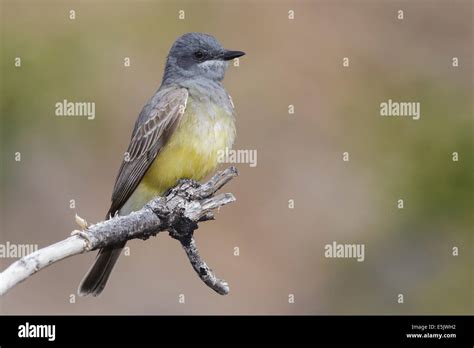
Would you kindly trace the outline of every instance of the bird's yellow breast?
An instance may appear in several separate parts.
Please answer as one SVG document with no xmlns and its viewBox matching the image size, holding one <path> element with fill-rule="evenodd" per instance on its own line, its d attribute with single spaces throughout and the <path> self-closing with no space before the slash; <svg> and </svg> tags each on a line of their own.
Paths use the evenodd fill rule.
<svg viewBox="0 0 474 348">
<path fill-rule="evenodd" d="M 195 100 L 190 96 L 187 103 L 186 109 L 175 131 L 166 144 L 160 151 L 130 199 L 135 209 L 126 209 L 133 210 L 140 208 L 155 196 L 160 195 L 175 185 L 178 180 L 185 178 L 197 180 L 201 180 L 216 169 L 218 165 L 218 153 L 232 146 L 236 134 L 233 113 L 209 101 L 204 102 Z"/>
</svg>

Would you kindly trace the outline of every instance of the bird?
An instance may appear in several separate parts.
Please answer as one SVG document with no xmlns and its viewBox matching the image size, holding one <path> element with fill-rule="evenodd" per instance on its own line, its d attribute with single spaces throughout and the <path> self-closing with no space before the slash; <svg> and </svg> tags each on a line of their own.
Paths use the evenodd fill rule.
<svg viewBox="0 0 474 348">
<path fill-rule="evenodd" d="M 191 32 L 178 37 L 173 44 L 167 57 L 161 85 L 140 112 L 133 129 L 130 142 L 117 175 L 106 220 L 116 215 L 123 216 L 141 209 L 152 199 L 163 194 L 183 179 L 201 180 L 216 169 L 219 165 L 218 153 L 232 148 L 236 135 L 234 102 L 223 86 L 222 82 L 230 61 L 245 55 L 245 52 L 224 49 L 214 36 L 203 33 Z M 78 288 L 78 294 L 82 296 L 90 295 L 97 296 L 102 293 L 113 268 L 126 243 L 100 248 L 94 263 L 82 280 Z"/>
</svg>

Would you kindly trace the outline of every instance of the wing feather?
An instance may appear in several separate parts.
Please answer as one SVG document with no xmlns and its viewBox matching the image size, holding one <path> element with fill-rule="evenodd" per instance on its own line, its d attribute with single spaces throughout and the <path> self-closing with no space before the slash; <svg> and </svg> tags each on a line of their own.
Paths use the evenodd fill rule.
<svg viewBox="0 0 474 348">
<path fill-rule="evenodd" d="M 128 155 L 122 163 L 117 176 L 112 195 L 112 202 L 107 217 L 116 213 L 125 203 L 139 184 L 145 173 L 150 166 L 161 149 L 173 133 L 183 114 L 186 106 L 188 95 L 188 91 L 183 88 L 174 87 L 166 90 L 160 90 L 143 109 L 138 118 L 127 151 Z"/>
</svg>

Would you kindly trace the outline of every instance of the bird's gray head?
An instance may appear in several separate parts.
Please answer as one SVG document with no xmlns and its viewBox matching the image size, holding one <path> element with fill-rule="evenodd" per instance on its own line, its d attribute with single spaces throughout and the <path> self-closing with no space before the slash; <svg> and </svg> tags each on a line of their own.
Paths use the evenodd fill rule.
<svg viewBox="0 0 474 348">
<path fill-rule="evenodd" d="M 170 50 L 167 60 L 163 79 L 163 83 L 174 83 L 191 79 L 206 79 L 216 81 L 221 81 L 224 77 L 225 71 L 228 65 L 228 61 L 246 54 L 240 51 L 232 51 L 224 49 L 220 44 L 213 36 L 201 33 L 187 33 L 177 39 L 174 43 Z"/>
</svg>

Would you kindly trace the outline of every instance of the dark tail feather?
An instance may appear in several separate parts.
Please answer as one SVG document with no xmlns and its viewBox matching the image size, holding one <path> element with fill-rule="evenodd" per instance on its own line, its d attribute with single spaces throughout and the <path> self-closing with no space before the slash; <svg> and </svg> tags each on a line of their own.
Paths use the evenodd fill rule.
<svg viewBox="0 0 474 348">
<path fill-rule="evenodd" d="M 100 249 L 96 259 L 94 263 L 86 275 L 81 282 L 78 289 L 78 294 L 81 296 L 85 296 L 91 294 L 94 296 L 98 296 L 103 291 L 111 272 L 125 244 L 124 243 L 113 248 Z"/>
</svg>

